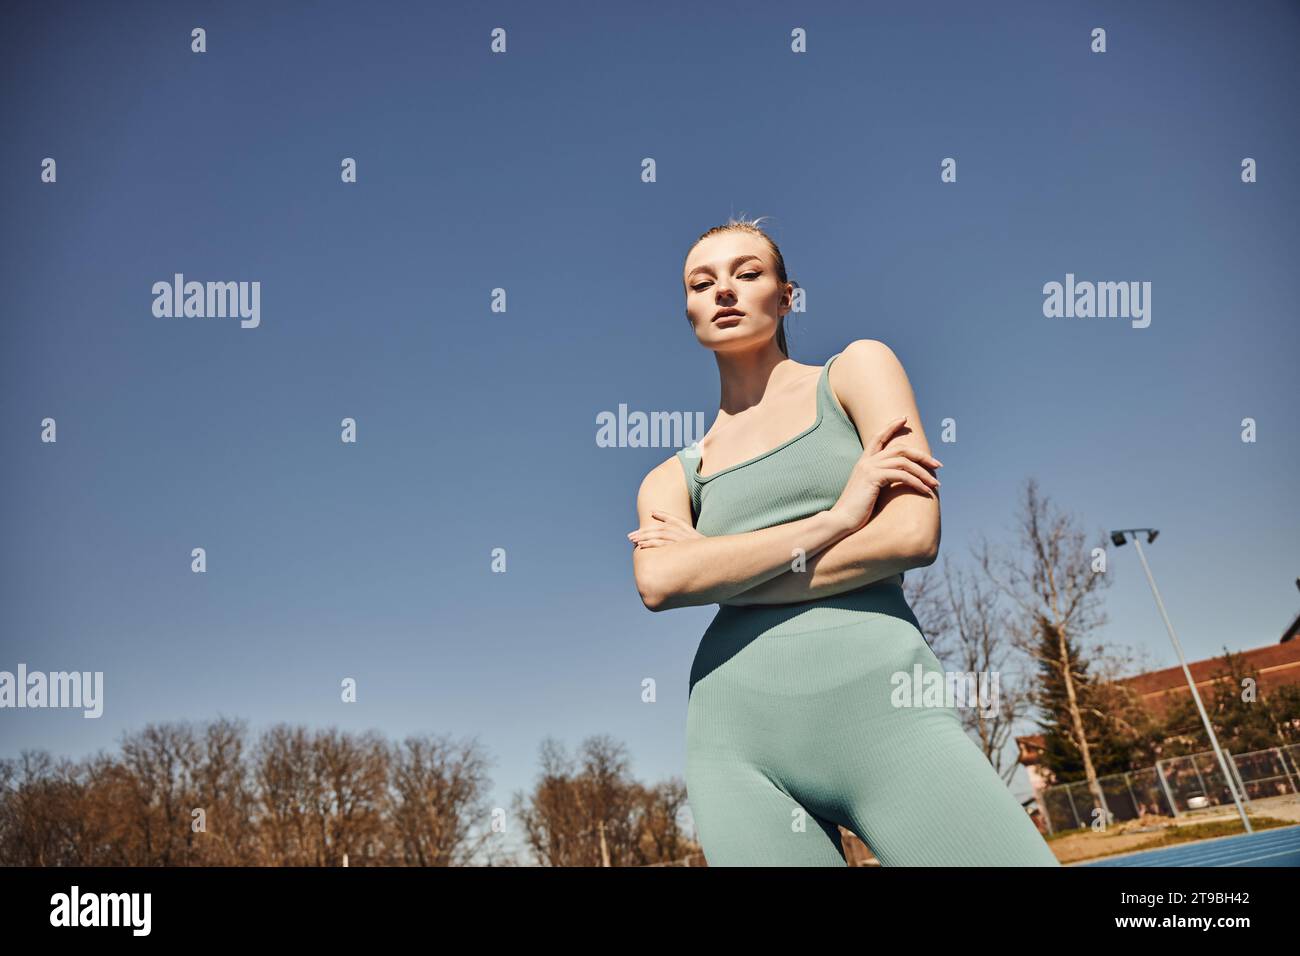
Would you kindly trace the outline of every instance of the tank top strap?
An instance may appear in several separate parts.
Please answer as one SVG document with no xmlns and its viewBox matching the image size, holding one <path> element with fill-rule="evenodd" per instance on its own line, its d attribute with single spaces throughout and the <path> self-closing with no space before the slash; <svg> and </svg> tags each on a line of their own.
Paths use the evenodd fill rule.
<svg viewBox="0 0 1300 956">
<path fill-rule="evenodd" d="M 683 467 L 692 510 L 692 522 L 694 523 L 698 516 L 700 508 L 700 497 L 701 485 L 698 474 L 698 470 L 702 454 L 696 441 L 677 451 L 675 455 Z"/>
<path fill-rule="evenodd" d="M 835 421 L 846 427 L 860 443 L 855 426 L 836 398 L 829 382 L 829 371 L 831 364 L 843 353 L 835 353 L 824 363 L 818 384 L 817 395 L 819 420 L 824 421 L 828 419 Z"/>
</svg>

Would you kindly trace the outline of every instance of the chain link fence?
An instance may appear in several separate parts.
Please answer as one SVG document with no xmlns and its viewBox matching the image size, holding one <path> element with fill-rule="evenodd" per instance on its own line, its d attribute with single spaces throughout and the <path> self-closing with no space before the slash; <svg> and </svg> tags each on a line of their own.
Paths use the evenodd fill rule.
<svg viewBox="0 0 1300 956">
<path fill-rule="evenodd" d="M 1213 750 L 1159 760 L 1153 768 L 1098 777 L 1104 805 L 1099 806 L 1086 780 L 1044 788 L 1038 798 L 1049 833 L 1092 826 L 1096 820 L 1107 819 L 1112 823 L 1154 815 L 1178 817 L 1190 811 L 1234 803 Z M 1235 755 L 1225 750 L 1223 755 L 1234 776 L 1238 790 L 1246 801 L 1300 793 L 1300 745 L 1292 744 Z"/>
</svg>

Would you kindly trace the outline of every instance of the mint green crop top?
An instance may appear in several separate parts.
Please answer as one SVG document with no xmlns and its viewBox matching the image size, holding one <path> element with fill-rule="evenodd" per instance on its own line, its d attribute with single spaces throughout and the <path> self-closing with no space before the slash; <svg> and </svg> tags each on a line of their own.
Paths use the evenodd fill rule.
<svg viewBox="0 0 1300 956">
<path fill-rule="evenodd" d="M 706 537 L 742 533 L 802 519 L 832 507 L 837 502 L 851 471 L 865 449 L 856 428 L 835 397 L 829 384 L 829 367 L 840 353 L 836 353 L 824 363 L 818 382 L 816 419 L 810 427 L 763 454 L 705 477 L 699 476 L 701 453 L 697 442 L 675 453 L 685 470 L 695 528 Z"/>
</svg>

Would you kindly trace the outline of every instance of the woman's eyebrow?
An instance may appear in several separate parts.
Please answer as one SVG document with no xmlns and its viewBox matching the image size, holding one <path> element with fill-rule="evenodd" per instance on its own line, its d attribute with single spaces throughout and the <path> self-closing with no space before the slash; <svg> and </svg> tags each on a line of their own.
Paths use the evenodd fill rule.
<svg viewBox="0 0 1300 956">
<path fill-rule="evenodd" d="M 731 262 L 731 269 L 734 270 L 736 266 L 745 261 L 751 259 L 762 261 L 760 257 L 756 255 L 750 254 L 737 257 Z M 707 264 L 703 264 L 694 268 L 688 274 L 688 278 L 697 272 L 704 271 L 713 272 L 712 267 Z"/>
</svg>

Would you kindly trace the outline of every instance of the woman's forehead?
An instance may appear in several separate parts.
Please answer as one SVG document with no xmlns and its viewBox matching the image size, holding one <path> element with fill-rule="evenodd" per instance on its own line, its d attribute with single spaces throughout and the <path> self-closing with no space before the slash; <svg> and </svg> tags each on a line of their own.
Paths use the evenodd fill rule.
<svg viewBox="0 0 1300 956">
<path fill-rule="evenodd" d="M 753 256 L 766 261 L 768 257 L 765 243 L 758 237 L 746 234 L 731 235 L 721 234 L 701 241 L 692 249 L 685 264 L 686 271 L 708 265 L 727 265 L 740 256 Z"/>
</svg>

